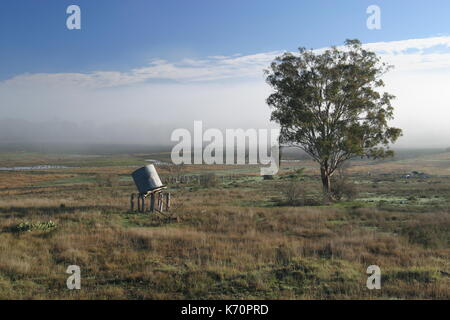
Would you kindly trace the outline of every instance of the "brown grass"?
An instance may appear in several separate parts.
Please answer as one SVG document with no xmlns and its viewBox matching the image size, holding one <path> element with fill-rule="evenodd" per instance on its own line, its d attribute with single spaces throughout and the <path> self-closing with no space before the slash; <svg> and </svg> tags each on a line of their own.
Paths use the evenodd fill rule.
<svg viewBox="0 0 450 320">
<path fill-rule="evenodd" d="M 26 186 L 32 186 L 37 183 L 55 180 L 60 179 L 71 178 L 75 176 L 74 174 L 35 174 L 29 173 L 7 172 L 0 172 L 0 189 L 9 188 L 21 187 Z"/>
<path fill-rule="evenodd" d="M 207 189 L 192 185 L 172 186 L 173 210 L 167 215 L 128 213 L 129 194 L 135 190 L 130 182 L 103 188 L 90 184 L 30 189 L 19 183 L 27 178 L 25 173 L 8 173 L 8 181 L 14 180 L 14 189 L 2 180 L 9 193 L 0 193 L 0 299 L 7 299 L 216 299 L 220 298 L 241 299 L 374 299 L 383 298 L 406 299 L 450 299 L 450 255 L 448 233 L 450 226 L 450 212 L 446 206 L 430 208 L 422 206 L 385 207 L 357 202 L 327 206 L 303 207 L 277 207 L 277 200 L 282 199 L 281 187 L 289 184 L 289 179 L 256 182 L 237 179 Z M 405 184 L 378 183 L 377 189 L 373 189 L 374 182 L 359 185 L 362 193 L 381 195 L 421 195 L 426 188 L 428 197 L 434 192 L 443 196 L 449 189 L 450 181 L 442 179 L 431 192 L 428 181 Z M 382 290 L 372 292 L 366 288 L 366 268 L 372 264 L 380 265 L 382 272 Z M 66 288 L 66 268 L 72 264 L 80 265 L 82 274 L 82 290 L 72 292 Z M 33 222 L 54 220 L 58 228 L 47 231 L 16 232 L 13 227 L 24 221 Z M 320 186 L 314 177 L 307 173 L 303 181 L 309 197 L 318 194 Z M 67 174 L 43 176 L 59 179 Z"/>
</svg>

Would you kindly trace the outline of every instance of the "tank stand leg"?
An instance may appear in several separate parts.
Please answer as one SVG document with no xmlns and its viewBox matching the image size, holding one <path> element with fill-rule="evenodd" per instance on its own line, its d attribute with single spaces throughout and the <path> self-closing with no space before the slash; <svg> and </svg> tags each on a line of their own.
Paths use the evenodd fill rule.
<svg viewBox="0 0 450 320">
<path fill-rule="evenodd" d="M 135 195 L 133 192 L 130 197 L 130 211 L 133 212 L 134 212 L 134 207 Z"/>
<path fill-rule="evenodd" d="M 150 196 L 150 212 L 154 212 L 155 206 L 155 195 L 153 192 Z"/>
<path fill-rule="evenodd" d="M 163 212 L 163 196 L 162 192 L 159 192 L 158 195 L 158 208 L 159 212 Z"/>
<path fill-rule="evenodd" d="M 141 209 L 143 210 L 140 212 L 145 212 L 146 208 L 145 210 L 145 199 L 144 195 L 141 195 L 142 207 Z"/>
<path fill-rule="evenodd" d="M 171 204 L 171 194 L 163 192 L 157 192 L 149 194 L 149 202 L 147 208 L 146 201 L 146 197 L 142 194 L 138 194 L 132 193 L 130 196 L 130 212 L 135 212 L 136 209 L 140 213 L 147 212 L 145 211 L 152 212 L 157 211 L 161 212 L 165 211 L 169 211 Z M 137 208 L 136 205 L 136 200 L 137 202 Z"/>
<path fill-rule="evenodd" d="M 146 200 L 143 194 L 139 194 L 138 197 L 138 212 L 142 212 L 141 213 L 145 212 L 146 208 L 145 204 L 145 200 Z"/>
<path fill-rule="evenodd" d="M 165 195 L 166 199 L 165 198 L 166 202 L 166 210 L 169 211 L 170 207 L 170 199 L 171 201 L 170 197 L 170 193 L 166 193 Z"/>
</svg>

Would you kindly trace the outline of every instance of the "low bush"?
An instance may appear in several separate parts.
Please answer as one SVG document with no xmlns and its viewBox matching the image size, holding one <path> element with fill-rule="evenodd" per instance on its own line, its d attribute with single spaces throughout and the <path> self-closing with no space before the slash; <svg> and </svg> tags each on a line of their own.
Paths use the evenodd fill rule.
<svg viewBox="0 0 450 320">
<path fill-rule="evenodd" d="M 200 176 L 200 185 L 203 187 L 207 188 L 211 187 L 215 187 L 218 185 L 218 181 L 217 176 L 213 173 L 208 173 Z"/>
<path fill-rule="evenodd" d="M 97 174 L 95 178 L 96 182 L 96 184 L 100 187 L 114 187 L 118 185 L 119 181 L 118 176 L 114 174 Z"/>
<path fill-rule="evenodd" d="M 47 231 L 52 230 L 56 228 L 56 223 L 50 220 L 51 221 L 43 222 L 23 222 L 16 226 L 16 231 L 21 232 L 26 232 L 38 230 L 41 231 Z"/>
<path fill-rule="evenodd" d="M 288 205 L 304 205 L 305 199 L 305 188 L 302 182 L 296 181 L 294 181 L 287 184 L 282 188 L 282 192 Z"/>
<path fill-rule="evenodd" d="M 350 201 L 355 199 L 358 195 L 359 194 L 357 186 L 353 183 L 344 178 L 339 178 L 334 180 L 333 181 L 332 186 L 332 190 L 331 192 L 334 199 L 339 200 L 346 200 Z"/>
</svg>

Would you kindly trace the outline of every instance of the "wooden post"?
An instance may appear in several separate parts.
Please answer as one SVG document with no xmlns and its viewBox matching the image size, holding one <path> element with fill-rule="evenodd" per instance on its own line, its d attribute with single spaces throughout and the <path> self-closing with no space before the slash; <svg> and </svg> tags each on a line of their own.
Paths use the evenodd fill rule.
<svg viewBox="0 0 450 320">
<path fill-rule="evenodd" d="M 137 198 L 137 206 L 138 212 L 141 212 L 141 195 L 139 194 Z"/>
<path fill-rule="evenodd" d="M 134 212 L 134 203 L 135 195 L 136 194 L 132 193 L 130 199 L 130 211 L 133 212 Z"/>
<path fill-rule="evenodd" d="M 161 192 L 159 192 L 158 195 L 158 208 L 159 212 L 163 212 L 163 197 Z"/>
<path fill-rule="evenodd" d="M 169 211 L 170 207 L 170 199 L 171 201 L 170 197 L 170 193 L 166 193 L 165 196 L 166 194 L 166 210 Z"/>
<path fill-rule="evenodd" d="M 145 213 L 145 206 L 146 208 L 145 203 L 145 199 L 144 195 L 141 195 L 142 204 L 142 208 L 141 208 L 143 213 L 144 211 Z"/>
<path fill-rule="evenodd" d="M 150 198 L 150 212 L 154 212 L 155 198 L 155 197 L 154 193 L 151 193 Z"/>
<path fill-rule="evenodd" d="M 159 191 L 156 195 L 155 193 L 155 210 L 158 211 L 159 211 L 159 201 L 160 203 L 159 196 Z"/>
</svg>

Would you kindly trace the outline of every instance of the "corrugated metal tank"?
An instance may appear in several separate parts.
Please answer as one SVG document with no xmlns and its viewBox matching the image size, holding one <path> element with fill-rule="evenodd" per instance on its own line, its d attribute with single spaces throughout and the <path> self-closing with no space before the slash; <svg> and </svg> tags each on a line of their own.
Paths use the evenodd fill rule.
<svg viewBox="0 0 450 320">
<path fill-rule="evenodd" d="M 163 185 L 153 164 L 141 168 L 133 172 L 132 176 L 137 188 L 140 193 L 146 193 L 153 190 L 163 187 Z"/>
</svg>

